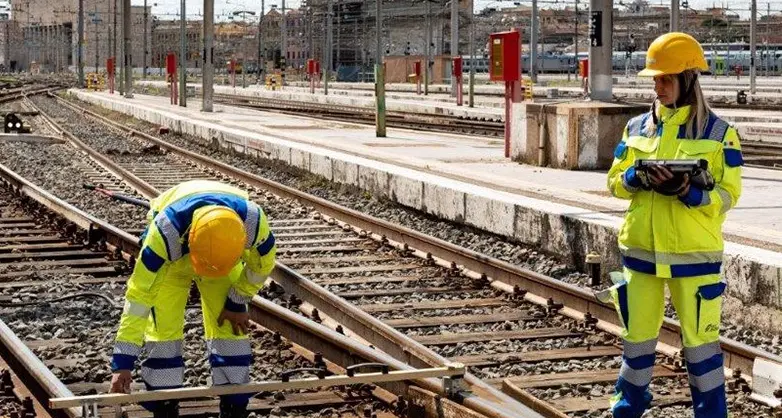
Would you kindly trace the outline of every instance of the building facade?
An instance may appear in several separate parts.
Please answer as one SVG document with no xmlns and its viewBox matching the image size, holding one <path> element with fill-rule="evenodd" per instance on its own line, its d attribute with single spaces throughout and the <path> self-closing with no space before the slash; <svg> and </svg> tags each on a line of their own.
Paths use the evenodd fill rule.
<svg viewBox="0 0 782 418">
<path fill-rule="evenodd" d="M 51 0 L 11 0 L 12 15 L 19 32 L 20 48 L 13 49 L 11 55 L 18 64 L 17 69 L 27 70 L 32 62 L 36 62 L 42 71 L 59 71 L 65 68 L 75 69 L 78 61 L 79 42 L 78 35 L 78 0 L 61 0 L 53 8 Z M 82 46 L 82 60 L 86 72 L 104 67 L 109 56 L 119 56 L 119 47 L 122 43 L 121 14 L 121 0 L 84 0 L 84 42 Z M 131 62 L 134 67 L 141 68 L 144 64 L 144 32 L 147 39 L 147 65 L 151 64 L 149 58 L 152 43 L 152 23 L 151 6 L 131 6 Z"/>
</svg>

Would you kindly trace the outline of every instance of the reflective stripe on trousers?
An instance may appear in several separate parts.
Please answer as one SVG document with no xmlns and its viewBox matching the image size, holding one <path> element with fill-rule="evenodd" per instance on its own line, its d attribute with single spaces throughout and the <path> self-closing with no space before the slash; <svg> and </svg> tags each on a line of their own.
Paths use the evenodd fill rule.
<svg viewBox="0 0 782 418">
<path fill-rule="evenodd" d="M 694 409 L 696 418 L 716 417 L 721 418 L 727 416 L 727 409 L 724 382 L 723 356 L 720 343 L 716 341 L 695 347 L 684 347 L 684 355 L 687 365 Z"/>
<path fill-rule="evenodd" d="M 184 363 L 182 355 L 182 340 L 177 340 L 173 341 L 149 341 L 145 343 L 144 347 L 148 352 L 147 358 L 142 364 L 141 375 L 148 388 L 155 389 L 178 387 L 182 385 L 184 373 Z"/>
<path fill-rule="evenodd" d="M 237 384 L 241 384 L 249 382 L 249 369 L 252 359 L 251 342 L 247 339 L 234 340 L 220 339 L 215 339 L 207 342 L 210 363 L 212 371 L 213 385 Z"/>
</svg>

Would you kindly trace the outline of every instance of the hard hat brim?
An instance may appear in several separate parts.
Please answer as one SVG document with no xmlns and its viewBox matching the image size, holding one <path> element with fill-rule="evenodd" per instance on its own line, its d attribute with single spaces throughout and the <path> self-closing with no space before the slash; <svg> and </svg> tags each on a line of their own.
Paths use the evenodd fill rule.
<svg viewBox="0 0 782 418">
<path fill-rule="evenodd" d="M 655 77 L 661 75 L 665 75 L 666 73 L 662 71 L 653 69 L 645 68 L 643 70 L 639 71 L 638 76 L 645 77 Z"/>
<path fill-rule="evenodd" d="M 225 277 L 228 275 L 235 265 L 235 263 L 222 269 L 205 269 L 191 256 L 190 260 L 194 271 L 196 275 L 207 278 L 220 278 Z"/>
</svg>

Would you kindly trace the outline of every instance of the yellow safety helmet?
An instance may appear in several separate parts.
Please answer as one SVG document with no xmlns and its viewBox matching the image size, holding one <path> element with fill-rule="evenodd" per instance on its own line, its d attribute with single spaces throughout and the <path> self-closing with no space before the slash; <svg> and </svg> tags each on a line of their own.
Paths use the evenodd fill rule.
<svg viewBox="0 0 782 418">
<path fill-rule="evenodd" d="M 647 51 L 645 68 L 638 73 L 639 76 L 651 76 L 680 74 L 686 70 L 691 69 L 708 70 L 709 66 L 705 58 L 703 50 L 698 41 L 688 34 L 680 32 L 671 32 L 660 36 L 652 42 Z"/>
<path fill-rule="evenodd" d="M 245 248 L 246 236 L 243 222 L 236 212 L 229 208 L 218 206 L 211 206 L 197 209 L 194 214 L 188 238 L 189 256 L 196 274 L 200 276 L 216 278 L 226 276 L 236 264 Z"/>
</svg>

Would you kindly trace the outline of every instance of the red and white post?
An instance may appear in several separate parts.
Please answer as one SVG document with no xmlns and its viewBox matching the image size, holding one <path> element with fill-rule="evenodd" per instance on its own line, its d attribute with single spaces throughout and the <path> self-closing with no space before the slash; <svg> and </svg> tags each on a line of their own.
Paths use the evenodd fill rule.
<svg viewBox="0 0 782 418">
<path fill-rule="evenodd" d="M 456 78 L 456 82 L 455 85 L 457 90 L 456 92 L 457 106 L 463 106 L 463 83 L 462 79 L 463 71 L 463 62 L 462 57 L 453 57 L 452 76 Z"/>
<path fill-rule="evenodd" d="M 166 59 L 166 65 L 167 81 L 169 82 L 170 96 L 170 104 L 175 105 L 178 103 L 178 94 L 177 71 L 177 60 L 176 55 L 172 52 L 168 52 Z"/>
<path fill-rule="evenodd" d="M 416 89 L 417 95 L 421 95 L 422 94 L 421 73 L 421 62 L 422 61 L 418 60 L 414 62 L 414 72 L 416 79 Z"/>
<path fill-rule="evenodd" d="M 108 58 L 106 63 L 108 84 L 109 92 L 110 94 L 114 94 L 115 71 L 114 57 Z"/>
</svg>

